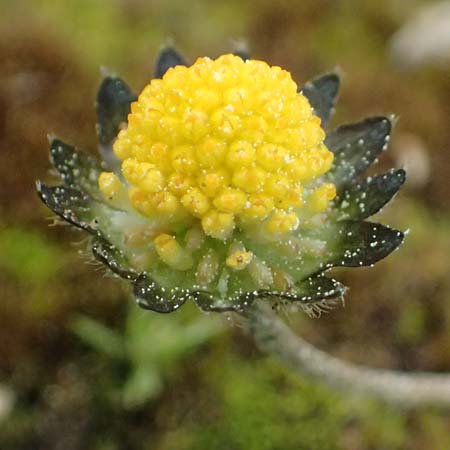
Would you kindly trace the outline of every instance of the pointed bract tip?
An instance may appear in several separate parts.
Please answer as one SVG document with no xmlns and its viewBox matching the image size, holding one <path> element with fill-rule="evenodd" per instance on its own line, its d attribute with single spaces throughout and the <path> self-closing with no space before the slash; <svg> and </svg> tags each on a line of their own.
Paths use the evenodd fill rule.
<svg viewBox="0 0 450 450">
<path fill-rule="evenodd" d="M 387 115 L 387 117 L 391 124 L 391 128 L 393 128 L 397 123 L 400 119 L 401 118 L 397 115 L 393 113 L 391 113 Z"/>
<path fill-rule="evenodd" d="M 233 54 L 240 57 L 241 59 L 245 61 L 249 59 L 250 59 L 248 43 L 245 40 L 241 39 L 235 39 L 231 40 L 231 45 L 234 50 L 233 49 Z"/>
<path fill-rule="evenodd" d="M 100 65 L 100 73 L 103 79 L 104 78 L 113 78 L 117 76 L 114 71 L 111 70 L 107 67 L 102 65 L 101 67 Z"/>
<path fill-rule="evenodd" d="M 157 58 L 155 66 L 154 74 L 155 78 L 162 78 L 166 71 L 170 68 L 180 65 L 186 65 L 186 62 L 182 55 L 177 51 L 173 45 L 162 47 Z"/>
<path fill-rule="evenodd" d="M 47 136 L 47 140 L 50 147 L 54 141 L 58 139 L 56 135 L 52 133 L 48 133 Z"/>
</svg>

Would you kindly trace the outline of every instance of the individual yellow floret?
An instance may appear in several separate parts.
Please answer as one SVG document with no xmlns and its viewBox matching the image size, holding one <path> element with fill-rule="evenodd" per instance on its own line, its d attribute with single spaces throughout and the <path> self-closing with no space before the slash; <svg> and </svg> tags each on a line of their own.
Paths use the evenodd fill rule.
<svg viewBox="0 0 450 450">
<path fill-rule="evenodd" d="M 276 171 L 284 166 L 288 162 L 289 158 L 289 152 L 283 146 L 271 144 L 264 144 L 259 146 L 256 153 L 257 157 L 257 161 L 258 165 L 268 171 Z"/>
<path fill-rule="evenodd" d="M 196 142 L 207 134 L 209 130 L 208 115 L 201 110 L 194 110 L 189 107 L 183 115 L 182 120 L 184 125 L 183 130 L 183 134 L 185 138 L 191 140 L 192 142 Z"/>
<path fill-rule="evenodd" d="M 189 190 L 181 199 L 182 205 L 193 215 L 197 217 L 203 217 L 205 213 L 210 209 L 210 203 L 208 197 L 198 188 L 194 187 Z"/>
<path fill-rule="evenodd" d="M 145 162 L 140 162 L 135 159 L 126 159 L 122 164 L 122 172 L 126 180 L 130 183 L 138 187 L 142 192 L 149 193 L 156 192 L 162 189 L 164 184 L 164 178 L 161 172 L 153 164 Z"/>
<path fill-rule="evenodd" d="M 236 250 L 229 255 L 226 260 L 226 265 L 234 270 L 242 270 L 248 266 L 252 260 L 253 256 L 252 252 L 241 250 Z"/>
<path fill-rule="evenodd" d="M 310 178 L 316 177 L 324 174 L 330 169 L 334 159 L 334 154 L 327 149 L 323 144 L 314 152 L 310 155 L 307 164 L 310 170 L 311 175 Z"/>
<path fill-rule="evenodd" d="M 303 156 L 301 157 L 295 158 L 290 161 L 286 169 L 286 172 L 292 181 L 297 182 L 303 182 L 313 177 L 313 173 L 308 166 L 308 159 Z"/>
<path fill-rule="evenodd" d="M 272 234 L 284 234 L 297 228 L 299 224 L 299 219 L 296 213 L 292 212 L 291 213 L 281 210 L 276 210 L 272 215 L 265 224 L 265 227 L 268 232 Z"/>
<path fill-rule="evenodd" d="M 149 201 L 153 208 L 153 211 L 157 214 L 168 217 L 174 216 L 175 214 L 181 210 L 181 205 L 179 200 L 176 196 L 169 192 L 165 191 L 160 191 L 162 192 L 157 192 L 149 196 Z"/>
<path fill-rule="evenodd" d="M 124 203 L 127 197 L 126 189 L 116 174 L 111 172 L 102 172 L 99 177 L 98 182 L 99 188 L 103 195 L 111 202 L 119 205 Z"/>
<path fill-rule="evenodd" d="M 128 191 L 128 197 L 131 205 L 140 213 L 145 216 L 150 216 L 155 213 L 154 208 L 149 200 L 148 196 L 144 195 L 138 188 L 131 186 Z"/>
<path fill-rule="evenodd" d="M 156 165 L 163 174 L 167 174 L 171 172 L 170 154 L 168 145 L 164 144 L 160 142 L 158 142 L 152 145 L 149 150 L 146 146 L 140 147 L 138 151 L 136 148 L 136 158 L 141 161 L 147 161 L 152 163 Z"/>
<path fill-rule="evenodd" d="M 163 188 L 164 184 L 164 177 L 160 171 L 154 168 L 147 170 L 145 174 L 140 182 L 136 183 L 141 190 L 146 193 L 154 193 L 159 191 Z"/>
<path fill-rule="evenodd" d="M 238 131 L 242 128 L 242 123 L 240 117 L 235 114 L 232 110 L 223 108 L 219 108 L 212 113 L 210 117 L 211 126 L 215 129 L 217 134 L 224 139 L 229 139 L 236 135 Z"/>
<path fill-rule="evenodd" d="M 238 213 L 244 208 L 246 200 L 246 195 L 241 191 L 237 189 L 230 188 L 226 188 L 216 197 L 213 203 L 214 205 L 219 211 L 227 213 Z"/>
<path fill-rule="evenodd" d="M 307 98 L 303 95 L 297 95 L 293 103 L 287 105 L 288 111 L 290 106 L 293 108 L 295 114 L 297 114 L 297 120 L 303 121 L 311 117 L 312 113 L 311 107 Z"/>
<path fill-rule="evenodd" d="M 232 177 L 232 182 L 233 186 L 237 187 L 248 193 L 262 191 L 266 178 L 266 172 L 262 169 L 258 167 L 245 167 L 235 171 Z"/>
<path fill-rule="evenodd" d="M 216 210 L 211 210 L 206 214 L 204 215 L 201 221 L 202 227 L 204 231 L 207 235 L 217 239 L 227 239 L 232 233 L 235 226 L 234 215 L 229 213 L 223 213 Z"/>
<path fill-rule="evenodd" d="M 281 199 L 285 197 L 289 190 L 292 184 L 288 177 L 280 173 L 270 174 L 265 183 L 264 192 L 269 195 L 276 199 Z"/>
<path fill-rule="evenodd" d="M 227 148 L 226 142 L 224 141 L 213 138 L 209 137 L 211 138 L 206 138 L 203 142 L 196 147 L 196 157 L 198 162 L 201 167 L 208 168 L 213 168 L 221 165 L 226 154 Z"/>
<path fill-rule="evenodd" d="M 198 185 L 207 196 L 211 197 L 215 197 L 223 188 L 229 184 L 229 176 L 227 171 L 222 169 L 218 169 L 210 172 L 202 172 L 199 176 L 198 181 Z"/>
<path fill-rule="evenodd" d="M 251 105 L 252 107 L 251 99 L 249 95 L 249 90 L 247 86 L 243 86 L 241 87 L 234 87 L 230 88 L 224 92 L 223 96 L 223 100 L 225 104 L 232 108 L 234 112 L 241 114 L 247 110 Z"/>
<path fill-rule="evenodd" d="M 219 107 L 221 101 L 221 97 L 220 93 L 215 91 L 212 89 L 204 87 L 197 90 L 195 99 L 197 106 L 203 110 L 204 112 L 209 113 Z"/>
<path fill-rule="evenodd" d="M 243 218 L 253 220 L 262 220 L 266 218 L 272 211 L 274 207 L 274 202 L 272 197 L 262 194 L 251 194 L 249 197 L 248 202 L 243 213 Z"/>
<path fill-rule="evenodd" d="M 250 143 L 243 141 L 237 141 L 230 145 L 226 158 L 226 162 L 229 168 L 233 169 L 239 168 L 250 165 L 254 161 L 255 151 L 254 147 Z"/>
<path fill-rule="evenodd" d="M 191 188 L 195 186 L 195 182 L 193 177 L 183 174 L 174 172 L 170 175 L 168 181 L 167 185 L 170 191 L 174 194 L 178 196 L 182 196 Z"/>
<path fill-rule="evenodd" d="M 279 209 L 287 210 L 290 209 L 297 209 L 301 207 L 304 202 L 302 197 L 303 193 L 303 189 L 300 185 L 295 187 L 289 187 L 289 188 L 283 197 L 278 197 L 275 202 L 275 206 Z"/>
<path fill-rule="evenodd" d="M 167 234 L 160 234 L 155 238 L 153 242 L 156 251 L 163 262 L 172 267 L 179 270 L 186 270 L 192 267 L 193 263 L 192 257 L 189 252 L 182 248 L 174 236 Z"/>
<path fill-rule="evenodd" d="M 118 140 L 117 138 L 115 142 L 113 148 L 114 152 L 118 159 L 122 161 L 131 156 L 130 152 L 132 143 L 132 139 L 129 138 L 125 130 L 121 130 L 118 135 Z"/>
<path fill-rule="evenodd" d="M 325 211 L 328 207 L 329 202 L 335 198 L 336 194 L 336 189 L 334 184 L 330 183 L 325 183 L 313 191 L 308 198 L 308 208 L 311 212 L 315 213 L 319 213 Z"/>
<path fill-rule="evenodd" d="M 141 166 L 141 163 L 134 158 L 126 158 L 122 164 L 122 173 L 125 178 L 130 184 L 134 184 L 139 182 L 142 178 L 144 171 L 145 166 Z M 148 167 L 152 168 L 154 167 L 152 164 L 146 163 Z"/>
<path fill-rule="evenodd" d="M 269 130 L 269 125 L 265 118 L 261 116 L 257 115 L 252 115 L 246 119 L 245 126 L 241 131 L 239 135 L 240 139 L 249 142 L 253 143 L 253 145 L 258 146 L 264 143 L 267 131 Z"/>
<path fill-rule="evenodd" d="M 180 173 L 190 174 L 195 173 L 197 167 L 197 163 L 195 157 L 193 148 L 189 146 L 181 146 L 172 150 L 171 159 L 172 165 L 175 170 Z"/>
<path fill-rule="evenodd" d="M 303 123 L 301 128 L 299 128 L 300 133 L 304 141 L 304 143 L 307 148 L 311 148 L 317 146 L 322 143 L 325 137 L 325 133 L 320 125 L 321 121 L 319 117 L 315 116 L 311 116 L 311 118 Z"/>
</svg>

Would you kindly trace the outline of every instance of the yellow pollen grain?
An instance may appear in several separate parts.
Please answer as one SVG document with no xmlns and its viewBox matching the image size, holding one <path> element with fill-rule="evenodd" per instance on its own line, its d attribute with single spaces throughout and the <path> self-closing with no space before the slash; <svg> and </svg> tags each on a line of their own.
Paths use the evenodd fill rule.
<svg viewBox="0 0 450 450">
<path fill-rule="evenodd" d="M 128 190 L 128 198 L 131 206 L 144 216 L 165 218 L 169 227 L 191 215 L 206 235 L 218 239 L 229 239 L 236 224 L 243 224 L 252 221 L 265 221 L 265 227 L 275 233 L 288 233 L 298 226 L 296 210 L 312 203 L 311 210 L 321 209 L 319 203 L 330 197 L 331 187 L 324 188 L 327 194 L 314 191 L 309 197 L 303 198 L 303 186 L 327 172 L 333 161 L 333 155 L 324 144 L 325 134 L 307 99 L 303 96 L 287 71 L 256 60 L 245 60 L 233 55 L 225 55 L 216 59 L 200 58 L 190 67 L 177 66 L 168 70 L 162 79 L 152 80 L 132 105 L 127 127 L 120 131 L 112 149 L 122 163 L 123 189 Z M 121 180 L 102 174 L 99 179 L 100 190 L 108 199 L 115 188 L 119 193 Z"/>
</svg>

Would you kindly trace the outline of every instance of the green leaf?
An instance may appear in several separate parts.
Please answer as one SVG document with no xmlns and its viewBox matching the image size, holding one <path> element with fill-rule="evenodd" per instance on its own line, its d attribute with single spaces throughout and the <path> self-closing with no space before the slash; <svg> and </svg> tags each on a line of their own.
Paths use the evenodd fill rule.
<svg viewBox="0 0 450 450">
<path fill-rule="evenodd" d="M 342 193 L 336 201 L 336 205 L 333 214 L 337 215 L 338 220 L 348 219 L 361 220 L 371 216 L 379 211 L 393 198 L 405 181 L 406 177 L 406 172 L 402 169 L 392 169 L 385 173 L 377 176 L 367 178 L 363 181 L 350 187 Z"/>
<path fill-rule="evenodd" d="M 11 227 L 7 227 L 0 223 L 0 271 L 5 271 L 21 280 L 26 279 L 36 282 L 44 282 L 54 277 L 65 264 L 66 260 L 64 253 L 55 245 L 45 239 L 39 232 L 20 228 Z"/>
<path fill-rule="evenodd" d="M 125 407 L 129 409 L 134 409 L 142 406 L 161 392 L 163 384 L 160 374 L 157 369 L 149 365 L 144 366 L 139 366 L 135 368 L 131 375 L 126 381 L 123 387 L 122 396 L 122 400 Z"/>
<path fill-rule="evenodd" d="M 116 359 L 121 359 L 125 358 L 125 352 L 124 343 L 121 336 L 100 322 L 87 316 L 79 315 L 70 323 L 70 329 L 84 342 L 95 350 Z"/>
<path fill-rule="evenodd" d="M 333 113 L 340 85 L 340 80 L 337 73 L 328 73 L 309 81 L 301 88 L 301 92 L 309 101 L 315 115 L 321 118 L 323 128 L 326 129 L 330 118 Z"/>
</svg>

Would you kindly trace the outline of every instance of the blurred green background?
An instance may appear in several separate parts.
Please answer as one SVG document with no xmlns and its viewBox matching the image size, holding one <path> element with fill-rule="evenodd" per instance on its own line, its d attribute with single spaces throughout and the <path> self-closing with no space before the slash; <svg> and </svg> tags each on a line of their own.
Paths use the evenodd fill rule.
<svg viewBox="0 0 450 450">
<path fill-rule="evenodd" d="M 450 44 L 436 57 L 410 60 L 407 56 L 437 30 L 437 25 L 421 35 L 419 28 L 401 42 L 398 32 L 422 8 L 434 7 L 435 2 L 408 0 L 353 1 L 307 0 L 230 0 L 224 1 L 182 0 L 3 0 L 0 24 L 0 448 L 7 450 L 120 450 L 124 449 L 179 450 L 401 450 L 450 449 L 450 413 L 430 409 L 404 412 L 369 399 L 338 392 L 292 374 L 276 362 L 259 353 L 236 319 L 227 320 L 186 307 L 167 317 L 139 310 L 128 300 L 126 288 L 90 262 L 83 235 L 66 227 L 49 228 L 51 216 L 34 193 L 34 179 L 50 179 L 46 135 L 51 132 L 91 152 L 96 152 L 94 100 L 102 66 L 124 77 L 137 92 L 151 77 L 154 59 L 162 45 L 171 38 L 190 61 L 201 55 L 215 56 L 233 50 L 237 42 L 246 41 L 253 56 L 286 68 L 300 84 L 316 74 L 339 67 L 343 75 L 343 87 L 333 124 L 358 119 L 365 115 L 393 113 L 399 118 L 388 154 L 384 154 L 376 171 L 388 166 L 406 166 L 411 177 L 394 204 L 383 212 L 380 220 L 410 232 L 404 247 L 374 268 L 355 271 L 340 270 L 339 276 L 351 287 L 344 306 L 314 321 L 302 315 L 288 317 L 290 324 L 312 343 L 344 359 L 377 367 L 450 372 Z"/>
</svg>

